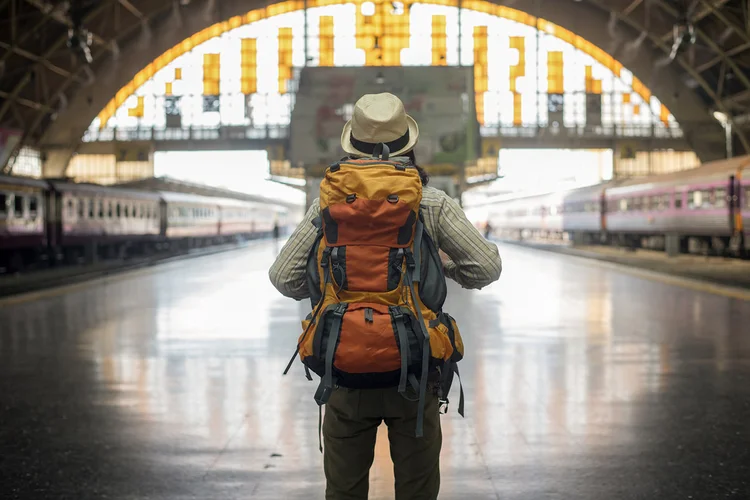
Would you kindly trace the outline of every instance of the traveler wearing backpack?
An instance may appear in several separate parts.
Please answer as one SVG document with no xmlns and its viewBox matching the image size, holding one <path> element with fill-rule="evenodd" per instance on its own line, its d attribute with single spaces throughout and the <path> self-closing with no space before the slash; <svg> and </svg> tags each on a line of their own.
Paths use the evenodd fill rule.
<svg viewBox="0 0 750 500">
<path fill-rule="evenodd" d="M 443 192 L 427 186 L 428 175 L 416 165 L 413 149 L 419 137 L 419 128 L 396 96 L 386 93 L 363 96 L 355 105 L 352 119 L 344 127 L 341 141 L 344 151 L 350 156 L 330 166 L 321 185 L 320 198 L 314 202 L 268 272 L 273 285 L 284 295 L 299 300 L 311 298 L 312 311 L 306 319 L 296 348 L 310 380 L 310 370 L 322 377 L 314 398 L 319 405 L 328 405 L 322 425 L 327 500 L 368 499 L 369 470 L 373 461 L 377 427 L 385 420 L 394 467 L 396 500 L 435 500 L 440 487 L 439 456 L 442 442 L 439 415 L 447 406 L 447 396 L 459 361 L 463 356 L 463 343 L 455 321 L 441 309 L 446 295 L 446 276 L 468 289 L 479 289 L 500 278 L 501 262 L 496 245 L 487 241 L 467 219 L 459 205 Z M 458 411 L 463 415 L 463 390 Z M 449 258 L 443 264 L 439 249 Z"/>
</svg>

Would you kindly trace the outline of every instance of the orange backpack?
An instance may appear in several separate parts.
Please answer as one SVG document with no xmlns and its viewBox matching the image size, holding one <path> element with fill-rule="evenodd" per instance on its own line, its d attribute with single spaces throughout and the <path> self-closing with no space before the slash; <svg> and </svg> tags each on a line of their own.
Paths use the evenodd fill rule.
<svg viewBox="0 0 750 500">
<path fill-rule="evenodd" d="M 352 388 L 398 387 L 399 393 L 406 396 L 408 384 L 417 393 L 419 402 L 416 435 L 421 437 L 428 376 L 433 369 L 440 372 L 438 392 L 441 402 L 441 413 L 447 411 L 447 396 L 454 374 L 458 373 L 456 364 L 463 356 L 463 343 L 455 321 L 441 310 L 447 291 L 442 265 L 438 252 L 424 227 L 420 211 L 422 185 L 418 170 L 408 162 L 388 160 L 387 148 L 382 158 L 346 159 L 329 166 L 320 187 L 320 219 L 315 222 L 319 232 L 308 258 L 307 277 L 314 311 L 303 321 L 297 350 L 310 380 L 310 369 L 322 378 L 314 399 L 320 406 L 325 405 L 335 385 Z M 462 389 L 458 412 L 463 416 L 463 393 Z M 284 373 L 288 372 L 296 352 Z"/>
</svg>

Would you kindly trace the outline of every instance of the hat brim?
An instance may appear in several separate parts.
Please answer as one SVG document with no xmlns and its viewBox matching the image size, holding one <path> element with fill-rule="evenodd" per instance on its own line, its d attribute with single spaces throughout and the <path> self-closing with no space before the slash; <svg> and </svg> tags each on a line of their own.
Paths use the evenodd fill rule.
<svg viewBox="0 0 750 500">
<path fill-rule="evenodd" d="M 391 151 L 389 156 L 393 157 L 398 156 L 411 150 L 417 144 L 419 136 L 419 129 L 415 120 L 410 116 L 406 114 L 406 120 L 408 125 L 409 135 L 409 141 L 406 146 L 397 151 Z M 370 156 L 371 154 L 357 150 L 351 143 L 350 140 L 352 126 L 352 122 L 350 119 L 344 126 L 341 137 L 341 144 L 342 148 L 347 154 L 359 156 Z"/>
</svg>

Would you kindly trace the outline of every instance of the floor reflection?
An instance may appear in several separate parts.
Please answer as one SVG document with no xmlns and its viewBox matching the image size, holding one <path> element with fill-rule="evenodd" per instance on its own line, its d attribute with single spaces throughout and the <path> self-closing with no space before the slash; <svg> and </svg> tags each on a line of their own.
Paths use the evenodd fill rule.
<svg viewBox="0 0 750 500">
<path fill-rule="evenodd" d="M 317 409 L 313 401 L 314 384 L 306 382 L 298 365 L 287 378 L 280 375 L 299 334 L 299 320 L 310 305 L 282 299 L 267 281 L 267 268 L 279 249 L 269 242 L 226 254 L 180 262 L 34 302 L 0 307 L 0 407 L 4 423 L 0 470 L 30 469 L 30 480 L 7 476 L 21 493 L 35 491 L 38 477 L 46 477 L 46 492 L 96 491 L 111 498 L 274 498 L 322 498 L 321 457 L 317 450 Z M 696 451 L 736 462 L 744 455 L 729 440 L 747 434 L 750 410 L 740 403 L 750 396 L 750 336 L 742 333 L 750 315 L 750 304 L 648 281 L 567 257 L 502 246 L 505 268 L 501 281 L 473 294 L 451 286 L 447 309 L 459 320 L 468 350 L 462 369 L 467 397 L 467 419 L 451 413 L 444 418 L 443 495 L 444 499 L 525 498 L 629 498 L 671 488 L 669 492 L 713 491 L 681 478 L 698 466 Z M 392 499 L 392 474 L 386 442 L 380 438 L 372 478 L 372 499 Z M 740 488 L 748 476 L 744 465 L 710 471 L 726 488 Z M 44 470 L 66 470 L 65 478 L 47 477 Z"/>
</svg>

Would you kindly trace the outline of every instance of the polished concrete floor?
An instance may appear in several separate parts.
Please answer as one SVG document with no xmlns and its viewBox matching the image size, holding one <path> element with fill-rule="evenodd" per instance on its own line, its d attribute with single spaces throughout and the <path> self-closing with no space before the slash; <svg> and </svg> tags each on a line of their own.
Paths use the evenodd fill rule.
<svg viewBox="0 0 750 500">
<path fill-rule="evenodd" d="M 306 306 L 280 297 L 267 281 L 267 269 L 278 248 L 264 243 L 247 249 L 170 264 L 34 300 L 0 304 L 0 499 L 323 499 L 322 459 L 317 449 L 317 410 L 312 398 L 314 384 L 305 381 L 300 365 L 287 377 L 280 376 L 298 335 L 298 321 Z M 447 309 L 459 319 L 468 349 L 462 365 L 468 400 L 466 420 L 452 412 L 444 417 L 443 484 L 441 499 L 697 499 L 750 498 L 750 303 L 644 279 L 572 257 L 501 245 L 505 268 L 501 281 L 479 292 L 467 292 L 453 286 Z M 392 499 L 392 474 L 386 443 L 380 439 L 372 475 L 371 499 Z"/>
</svg>

